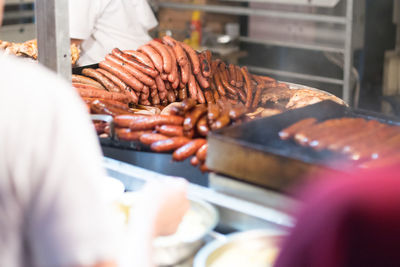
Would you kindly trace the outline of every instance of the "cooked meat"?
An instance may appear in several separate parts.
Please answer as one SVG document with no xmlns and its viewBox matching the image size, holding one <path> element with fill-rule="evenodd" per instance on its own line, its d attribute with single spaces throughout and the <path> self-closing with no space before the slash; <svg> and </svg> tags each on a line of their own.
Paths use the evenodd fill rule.
<svg viewBox="0 0 400 267">
<path fill-rule="evenodd" d="M 292 96 L 294 92 L 295 91 L 284 87 L 273 87 L 265 90 L 264 91 L 261 98 L 261 102 L 265 105 L 268 102 L 272 102 L 276 103 L 280 101 L 282 101 L 289 100 Z"/>
</svg>

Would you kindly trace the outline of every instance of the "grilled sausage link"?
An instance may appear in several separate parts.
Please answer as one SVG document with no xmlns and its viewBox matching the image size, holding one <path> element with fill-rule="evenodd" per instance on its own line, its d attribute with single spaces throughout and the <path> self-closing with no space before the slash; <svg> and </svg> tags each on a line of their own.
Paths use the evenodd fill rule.
<svg viewBox="0 0 400 267">
<path fill-rule="evenodd" d="M 207 121 L 207 115 L 203 115 L 199 120 L 196 126 L 197 130 L 197 131 L 201 136 L 206 137 L 210 129 L 209 129 Z"/>
<path fill-rule="evenodd" d="M 247 67 L 242 67 L 241 70 L 243 76 L 245 80 L 246 96 L 247 96 L 245 106 L 248 108 L 250 108 L 252 103 L 253 97 L 253 87 L 250 75 L 248 72 Z"/>
<path fill-rule="evenodd" d="M 124 50 L 123 52 L 132 56 L 138 61 L 147 66 L 153 69 L 155 69 L 155 67 L 153 63 L 149 57 L 145 54 L 141 52 L 134 50 Z"/>
<path fill-rule="evenodd" d="M 195 139 L 189 142 L 183 146 L 174 151 L 173 155 L 173 159 L 177 161 L 182 161 L 195 154 L 201 146 L 202 146 L 206 143 L 207 143 L 206 139 L 200 138 L 196 139 Z"/>
<path fill-rule="evenodd" d="M 184 131 L 188 131 L 193 130 L 197 122 L 203 114 L 204 115 L 207 111 L 207 107 L 204 105 L 200 105 L 195 108 L 188 114 L 186 116 L 184 120 L 183 125 Z"/>
<path fill-rule="evenodd" d="M 128 72 L 120 66 L 119 65 L 109 61 L 103 61 L 99 63 L 100 68 L 102 68 L 115 75 L 116 76 L 136 91 L 139 92 L 142 90 L 144 85 L 139 80 L 134 77 Z"/>
<path fill-rule="evenodd" d="M 85 68 L 82 70 L 82 74 L 88 77 L 90 77 L 94 79 L 103 85 L 108 91 L 113 92 L 121 92 L 120 88 L 116 86 L 113 82 L 104 75 L 96 70 L 95 69 Z"/>
<path fill-rule="evenodd" d="M 139 47 L 138 51 L 142 52 L 148 56 L 152 61 L 156 69 L 161 73 L 163 72 L 163 59 L 161 55 L 152 47 L 151 46 L 146 44 L 140 47 Z"/>
<path fill-rule="evenodd" d="M 147 134 L 152 132 L 150 131 L 132 131 L 128 128 L 115 128 L 115 132 L 118 139 L 126 141 L 138 141 L 143 134 Z"/>
<path fill-rule="evenodd" d="M 105 90 L 105 87 L 98 82 L 90 78 L 80 75 L 74 75 L 73 73 L 72 78 L 72 83 L 78 83 L 91 85 L 98 88 L 98 89 L 102 89 Z"/>
<path fill-rule="evenodd" d="M 99 89 L 96 87 L 85 84 L 78 84 L 74 83 L 73 85 L 78 91 L 81 97 L 87 97 L 100 98 L 114 100 L 125 103 L 129 103 L 130 102 L 130 98 L 128 98 L 125 94 L 113 92 L 109 92 L 101 89 Z"/>
<path fill-rule="evenodd" d="M 159 41 L 151 40 L 149 44 L 161 55 L 163 63 L 163 68 L 164 72 L 168 74 L 171 73 L 172 68 L 172 64 L 173 64 L 171 56 L 168 50 L 164 44 L 157 42 Z"/>
<path fill-rule="evenodd" d="M 141 143 L 148 145 L 150 145 L 155 142 L 168 139 L 168 137 L 164 135 L 156 133 L 146 133 L 148 134 L 143 134 L 139 139 Z"/>
<path fill-rule="evenodd" d="M 112 50 L 112 55 L 118 59 L 137 69 L 143 73 L 153 78 L 158 75 L 158 71 L 155 69 L 143 63 L 134 57 L 130 55 L 123 52 L 117 48 L 116 48 Z"/>
<path fill-rule="evenodd" d="M 208 143 L 205 144 L 197 151 L 196 156 L 200 161 L 204 162 L 206 159 L 208 148 Z"/>
<path fill-rule="evenodd" d="M 193 48 L 188 45 L 184 43 L 180 42 L 180 44 L 185 51 L 189 57 L 192 68 L 192 71 L 195 75 L 200 73 L 200 63 L 199 58 L 196 52 Z"/>
<path fill-rule="evenodd" d="M 153 79 L 149 76 L 140 71 L 140 70 L 124 61 L 113 55 L 106 55 L 105 59 L 118 65 L 123 68 L 142 83 L 145 85 L 149 86 L 153 86 L 155 83 Z"/>
<path fill-rule="evenodd" d="M 183 128 L 182 126 L 174 125 L 160 125 L 162 126 L 157 126 L 156 129 L 157 131 L 166 136 L 174 137 L 175 136 L 183 136 Z"/>
<path fill-rule="evenodd" d="M 151 144 L 151 150 L 155 151 L 156 152 L 166 152 L 177 149 L 178 148 L 182 146 L 183 146 L 189 142 L 190 142 L 190 139 L 186 137 L 173 137 L 168 139 L 155 142 Z"/>
</svg>

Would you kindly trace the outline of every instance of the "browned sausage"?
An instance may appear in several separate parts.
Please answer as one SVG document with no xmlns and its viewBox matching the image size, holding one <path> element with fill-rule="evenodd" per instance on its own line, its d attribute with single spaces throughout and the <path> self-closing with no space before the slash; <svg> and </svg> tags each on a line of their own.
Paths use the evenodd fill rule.
<svg viewBox="0 0 400 267">
<path fill-rule="evenodd" d="M 159 132 L 164 135 L 172 137 L 177 136 L 183 136 L 183 128 L 182 126 L 174 125 L 163 125 L 161 126 L 157 126 L 156 129 Z"/>
<path fill-rule="evenodd" d="M 236 120 L 238 119 L 245 114 L 247 110 L 243 104 L 233 105 L 229 110 L 229 116 L 232 120 Z"/>
<path fill-rule="evenodd" d="M 94 69 L 86 68 L 85 68 L 82 70 L 82 74 L 86 76 L 90 77 L 101 83 L 108 91 L 113 92 L 119 92 L 121 91 L 119 87 L 118 87 L 109 79 L 106 76 Z"/>
<path fill-rule="evenodd" d="M 237 77 L 236 87 L 242 87 L 243 85 L 243 78 L 241 70 L 242 69 L 238 66 L 236 66 L 236 79 Z"/>
<path fill-rule="evenodd" d="M 205 144 L 197 151 L 196 156 L 200 161 L 204 162 L 206 159 L 208 147 L 208 143 Z"/>
<path fill-rule="evenodd" d="M 129 127 L 133 130 L 144 130 L 153 129 L 158 125 L 166 124 L 177 125 L 182 125 L 183 119 L 183 118 L 179 116 L 167 115 L 151 115 L 153 116 L 148 116 L 132 120 L 132 121 Z"/>
<path fill-rule="evenodd" d="M 196 156 L 193 156 L 190 161 L 191 165 L 197 167 L 195 166 L 199 165 L 200 161 L 199 160 Z"/>
<path fill-rule="evenodd" d="M 204 115 L 207 111 L 207 107 L 204 105 L 199 105 L 193 109 L 189 114 L 187 114 L 184 120 L 183 125 L 184 131 L 188 131 L 193 130 L 197 122 L 203 114 Z"/>
<path fill-rule="evenodd" d="M 142 105 L 147 106 L 151 106 L 151 102 L 147 99 L 140 99 L 139 103 Z"/>
<path fill-rule="evenodd" d="M 184 131 L 184 136 L 190 139 L 192 139 L 195 133 L 194 129 L 189 130 L 191 131 Z"/>
<path fill-rule="evenodd" d="M 245 103 L 247 98 L 245 93 L 243 89 L 242 88 L 238 88 L 237 90 L 239 98 L 243 103 Z"/>
<path fill-rule="evenodd" d="M 208 80 L 204 77 L 203 76 L 200 71 L 199 73 L 195 75 L 197 81 L 201 87 L 205 89 L 210 87 L 210 84 Z"/>
<path fill-rule="evenodd" d="M 226 92 L 221 80 L 220 72 L 218 71 L 217 70 L 214 74 L 214 78 L 215 84 L 217 88 L 216 88 L 219 94 L 223 96 L 227 95 L 226 94 Z"/>
<path fill-rule="evenodd" d="M 215 122 L 213 121 L 217 120 L 220 115 L 220 108 L 218 104 L 209 104 L 208 107 L 208 120 L 211 122 Z"/>
<path fill-rule="evenodd" d="M 132 56 L 138 61 L 144 64 L 153 69 L 155 69 L 155 67 L 153 63 L 149 57 L 143 53 L 135 50 L 124 50 L 123 52 Z"/>
<path fill-rule="evenodd" d="M 258 84 L 260 85 L 257 85 L 256 89 L 256 93 L 255 93 L 253 102 L 252 107 L 255 108 L 257 107 L 259 102 L 261 98 L 261 93 L 263 89 L 264 88 L 262 84 Z"/>
<path fill-rule="evenodd" d="M 281 139 L 286 140 L 290 138 L 294 137 L 295 134 L 302 130 L 307 128 L 312 125 L 316 123 L 317 120 L 314 118 L 308 118 L 297 122 L 284 129 L 279 132 L 279 135 Z"/>
<path fill-rule="evenodd" d="M 197 99 L 197 91 L 196 82 L 195 78 L 193 74 L 191 74 L 190 77 L 188 85 L 189 97 L 193 99 Z"/>
<path fill-rule="evenodd" d="M 225 78 L 225 76 L 222 81 L 222 83 L 226 90 L 226 92 L 232 95 L 237 96 L 238 94 L 237 89 L 231 85 L 230 84 Z M 236 97 L 235 98 L 236 100 Z"/>
<path fill-rule="evenodd" d="M 118 105 L 108 103 L 108 101 L 117 102 L 117 101 L 108 100 L 104 99 L 99 99 L 92 101 L 90 105 L 91 113 L 96 114 L 105 114 L 113 116 L 128 114 L 133 114 L 133 112 L 126 107 L 126 105 L 122 108 Z"/>
<path fill-rule="evenodd" d="M 220 129 L 226 126 L 230 123 L 230 119 L 229 114 L 225 113 L 224 113 L 212 124 L 211 125 L 211 129 L 216 130 Z"/>
<path fill-rule="evenodd" d="M 206 165 L 204 162 L 203 164 L 201 164 L 199 168 L 201 172 L 205 173 L 203 172 L 209 172 L 210 170 Z"/>
<path fill-rule="evenodd" d="M 73 73 L 72 78 L 72 83 L 78 83 L 91 85 L 98 88 L 98 89 L 102 89 L 105 90 L 104 86 L 102 85 L 98 82 L 90 78 L 80 75 L 74 75 Z"/>
<path fill-rule="evenodd" d="M 96 87 L 84 84 L 73 84 L 74 87 L 77 88 L 78 92 L 79 93 L 81 97 L 90 97 L 107 99 L 114 100 L 125 103 L 129 103 L 131 100 L 129 97 L 122 93 L 110 92 L 100 89 Z"/>
<path fill-rule="evenodd" d="M 139 139 L 141 143 L 148 145 L 150 145 L 155 142 L 168 139 L 168 137 L 164 135 L 156 133 L 146 133 L 148 134 L 143 134 Z"/>
<path fill-rule="evenodd" d="M 139 46 L 138 51 L 142 52 L 148 56 L 152 61 L 156 69 L 161 73 L 163 72 L 163 60 L 160 54 L 153 48 L 149 45 L 144 45 L 140 47 Z"/>
<path fill-rule="evenodd" d="M 171 103 L 172 103 L 176 101 L 176 97 L 174 91 L 170 90 L 168 91 L 167 92 L 167 98 L 170 104 Z"/>
<path fill-rule="evenodd" d="M 169 46 L 167 45 L 165 46 L 170 54 L 172 63 L 172 67 L 171 72 L 168 76 L 168 80 L 172 83 L 172 86 L 175 90 L 179 85 L 179 81 L 176 80 L 179 80 L 179 76 L 177 64 L 176 58 L 173 49 Z"/>
<path fill-rule="evenodd" d="M 202 53 L 200 58 L 201 60 L 201 65 L 202 75 L 207 78 L 211 76 L 211 68 L 210 64 L 211 60 L 211 56 L 210 55 L 210 59 L 207 58 L 207 51 L 206 51 Z M 211 54 L 211 52 L 209 53 Z"/>
<path fill-rule="evenodd" d="M 151 149 L 156 152 L 166 152 L 177 149 L 178 148 L 182 146 L 183 146 L 189 142 L 190 142 L 190 139 L 186 137 L 173 137 L 168 139 L 155 142 L 156 143 L 151 144 Z"/>
<path fill-rule="evenodd" d="M 117 77 L 109 72 L 103 69 L 99 68 L 98 67 L 97 71 L 101 73 L 109 79 L 117 86 L 118 86 L 121 92 L 129 91 L 127 90 L 130 89 L 129 86 Z"/>
<path fill-rule="evenodd" d="M 185 113 L 195 107 L 197 103 L 195 99 L 189 98 L 181 102 L 179 106 L 177 107 L 184 113 Z"/>
<path fill-rule="evenodd" d="M 205 115 L 201 117 L 197 124 L 197 131 L 201 136 L 206 137 L 210 129 L 209 129 L 207 121 L 207 115 Z"/>
<path fill-rule="evenodd" d="M 182 67 L 183 67 L 189 63 L 185 52 L 183 48 L 180 44 L 179 42 L 168 36 L 164 36 L 163 38 L 163 42 L 172 47 L 175 54 L 175 56 L 179 65 Z"/>
<path fill-rule="evenodd" d="M 163 80 L 162 80 L 160 76 L 157 76 L 155 79 L 156 84 L 159 92 L 167 91 Z"/>
<path fill-rule="evenodd" d="M 163 69 L 165 73 L 171 73 L 172 67 L 173 62 L 170 54 L 168 50 L 165 45 L 157 41 L 153 40 L 148 43 L 161 55 L 163 63 Z"/>
<path fill-rule="evenodd" d="M 115 128 L 115 132 L 118 138 L 118 139 L 126 141 L 138 141 L 143 134 L 151 133 L 151 131 L 132 131 L 128 128 Z"/>
<path fill-rule="evenodd" d="M 117 48 L 116 48 L 112 50 L 112 55 L 118 59 L 126 63 L 131 66 L 132 66 L 144 74 L 148 75 L 154 78 L 154 77 L 158 75 L 158 71 L 156 69 L 152 68 L 145 64 L 141 62 L 132 56 L 128 54 L 123 53 L 122 51 Z"/>
<path fill-rule="evenodd" d="M 242 67 L 241 70 L 243 76 L 245 80 L 246 96 L 247 96 L 246 100 L 246 104 L 245 104 L 248 109 L 251 105 L 253 97 L 253 87 L 252 82 L 250 76 L 250 75 L 248 72 L 247 67 Z"/>
<path fill-rule="evenodd" d="M 213 103 L 215 103 L 215 101 L 213 93 L 210 89 L 205 89 L 204 91 L 204 95 L 206 99 L 206 101 L 208 104 Z"/>
<path fill-rule="evenodd" d="M 98 100 L 112 106 L 117 108 L 124 109 L 127 111 L 131 111 L 130 110 L 127 104 L 117 101 L 113 100 L 97 98 L 88 98 L 84 97 L 83 99 L 85 102 L 90 104 L 91 103 L 97 100 Z"/>
<path fill-rule="evenodd" d="M 161 101 L 162 103 L 164 100 L 167 101 L 167 91 L 162 91 L 160 92 L 159 90 L 158 94 Z"/>
<path fill-rule="evenodd" d="M 154 81 L 151 77 L 145 74 L 139 70 L 135 67 L 129 64 L 113 55 L 106 55 L 105 59 L 118 65 L 123 68 L 129 73 L 137 79 L 142 83 L 148 86 L 153 86 L 155 82 Z"/>
<path fill-rule="evenodd" d="M 134 121 L 140 118 L 147 117 L 149 116 L 143 115 L 122 115 L 120 116 L 116 116 L 114 119 L 114 123 L 116 127 L 123 128 L 129 128 L 130 124 Z"/>
<path fill-rule="evenodd" d="M 187 91 L 186 87 L 182 87 L 184 88 L 180 88 L 178 91 L 179 95 L 179 99 L 182 100 L 188 99 Z"/>
<path fill-rule="evenodd" d="M 203 92 L 201 88 L 197 82 L 196 81 L 197 93 L 197 99 L 198 103 L 203 104 L 207 103 L 206 102 L 206 100 Z"/>
<path fill-rule="evenodd" d="M 182 161 L 188 158 L 196 153 L 198 149 L 202 146 L 207 142 L 206 139 L 200 138 L 196 139 L 195 139 L 189 142 L 183 146 L 174 151 L 173 155 L 173 159 L 177 161 Z"/>
<path fill-rule="evenodd" d="M 128 85 L 133 89 L 138 92 L 142 90 L 144 85 L 139 80 L 134 77 L 128 72 L 120 66 L 112 62 L 108 61 L 103 61 L 99 63 L 100 67 L 108 71 L 116 76 Z"/>
<path fill-rule="evenodd" d="M 181 80 L 183 84 L 187 84 L 190 78 L 191 72 L 189 64 L 187 64 L 185 65 L 180 67 L 181 76 Z"/>
<path fill-rule="evenodd" d="M 230 83 L 232 86 L 236 86 L 236 82 L 237 78 L 235 65 L 231 64 L 229 66 L 230 82 Z"/>
<path fill-rule="evenodd" d="M 185 51 L 189 57 L 192 68 L 192 72 L 196 75 L 200 73 L 200 63 L 199 58 L 196 52 L 193 48 L 188 45 L 184 43 L 180 42 L 180 44 Z"/>
</svg>

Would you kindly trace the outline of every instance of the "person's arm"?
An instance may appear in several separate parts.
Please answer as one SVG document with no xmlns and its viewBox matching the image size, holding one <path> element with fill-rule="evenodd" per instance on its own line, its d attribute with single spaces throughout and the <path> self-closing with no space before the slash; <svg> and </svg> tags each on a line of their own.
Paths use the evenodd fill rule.
<svg viewBox="0 0 400 267">
<path fill-rule="evenodd" d="M 129 229 L 128 238 L 131 239 L 132 245 L 128 245 L 134 266 L 154 266 L 153 259 L 153 242 L 156 237 L 161 236 L 170 235 L 176 232 L 179 225 L 184 215 L 190 207 L 187 197 L 187 182 L 180 178 L 171 178 L 164 181 L 154 182 L 148 183 L 140 193 L 141 197 L 135 206 L 134 211 Z"/>
<path fill-rule="evenodd" d="M 3 79 L 4 87 L 0 90 L 1 110 L 11 113 L 3 123 L 6 143 L 2 150 L 7 151 L 7 163 L 13 182 L 15 193 L 23 210 L 21 221 L 22 237 L 30 256 L 29 266 L 55 267 L 60 266 L 113 266 L 118 255 L 120 232 L 119 224 L 113 221 L 112 207 L 106 203 L 101 194 L 100 182 L 105 175 L 102 165 L 101 153 L 93 126 L 82 102 L 72 87 L 42 67 L 22 63 L 16 60 L 3 60 L 0 69 L 7 79 Z M 24 79 L 20 79 L 15 73 L 16 70 L 25 73 Z"/>
</svg>

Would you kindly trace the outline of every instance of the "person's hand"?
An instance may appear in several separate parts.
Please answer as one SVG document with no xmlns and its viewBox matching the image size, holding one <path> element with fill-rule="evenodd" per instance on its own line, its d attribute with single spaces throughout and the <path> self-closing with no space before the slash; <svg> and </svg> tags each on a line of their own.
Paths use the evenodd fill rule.
<svg viewBox="0 0 400 267">
<path fill-rule="evenodd" d="M 188 184 L 186 180 L 179 178 L 172 178 L 155 182 L 151 182 L 145 185 L 144 189 L 142 190 L 144 203 L 141 203 L 146 206 L 147 211 L 154 227 L 154 235 L 156 236 L 169 235 L 175 233 L 183 217 L 188 210 L 190 206 L 189 200 L 187 198 L 187 190 Z"/>
</svg>

